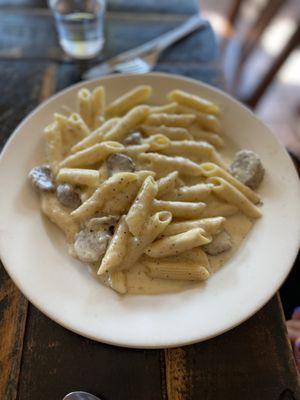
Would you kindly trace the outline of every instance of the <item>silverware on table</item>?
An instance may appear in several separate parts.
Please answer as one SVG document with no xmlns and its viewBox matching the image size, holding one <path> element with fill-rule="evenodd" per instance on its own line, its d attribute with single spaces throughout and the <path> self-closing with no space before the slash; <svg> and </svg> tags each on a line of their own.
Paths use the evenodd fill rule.
<svg viewBox="0 0 300 400">
<path fill-rule="evenodd" d="M 64 400 L 101 400 L 101 399 L 89 393 L 81 391 L 75 391 L 77 392 L 72 392 L 66 395 L 63 399 Z"/>
<path fill-rule="evenodd" d="M 171 45 L 195 31 L 199 29 L 207 26 L 208 22 L 200 17 L 199 15 L 195 15 L 178 27 L 140 46 L 122 53 L 90 69 L 83 74 L 83 79 L 91 79 L 114 72 L 129 73 L 145 73 L 151 71 L 156 64 L 159 56 L 161 52 Z"/>
</svg>

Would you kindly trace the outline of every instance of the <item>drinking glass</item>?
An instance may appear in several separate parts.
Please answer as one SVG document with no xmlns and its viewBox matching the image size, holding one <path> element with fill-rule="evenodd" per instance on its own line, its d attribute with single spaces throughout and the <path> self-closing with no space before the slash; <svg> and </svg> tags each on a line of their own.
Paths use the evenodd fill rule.
<svg viewBox="0 0 300 400">
<path fill-rule="evenodd" d="M 49 0 L 48 3 L 54 15 L 60 43 L 65 52 L 73 58 L 84 59 L 88 59 L 93 57 L 103 49 L 104 40 L 103 31 L 105 7 L 105 0 Z"/>
</svg>

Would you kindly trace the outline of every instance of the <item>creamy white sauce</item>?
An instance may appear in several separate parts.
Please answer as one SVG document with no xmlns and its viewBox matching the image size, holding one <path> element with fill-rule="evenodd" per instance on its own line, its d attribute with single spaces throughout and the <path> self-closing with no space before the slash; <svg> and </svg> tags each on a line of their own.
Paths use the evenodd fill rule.
<svg viewBox="0 0 300 400">
<path fill-rule="evenodd" d="M 174 280 L 155 279 L 148 277 L 145 271 L 145 267 L 141 263 L 137 263 L 127 274 L 127 281 L 128 293 L 135 294 L 154 294 L 180 291 L 192 287 L 203 285 L 203 282 L 194 282 Z M 241 213 L 238 213 L 227 218 L 224 227 L 228 232 L 231 235 L 233 247 L 229 250 L 216 256 L 208 256 L 209 259 L 211 272 L 215 272 L 231 258 L 238 249 L 241 243 L 251 228 L 253 223 L 251 220 Z"/>
</svg>

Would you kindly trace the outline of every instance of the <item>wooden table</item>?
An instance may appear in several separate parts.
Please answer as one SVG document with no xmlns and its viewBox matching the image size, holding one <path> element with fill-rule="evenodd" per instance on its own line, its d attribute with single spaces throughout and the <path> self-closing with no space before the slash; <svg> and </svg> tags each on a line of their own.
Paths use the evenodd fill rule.
<svg viewBox="0 0 300 400">
<path fill-rule="evenodd" d="M 107 400 L 177 400 L 181 399 L 202 400 L 269 400 L 300 399 L 300 392 L 292 354 L 288 343 L 280 301 L 277 295 L 258 313 L 240 326 L 227 333 L 203 343 L 174 349 L 158 350 L 139 350 L 119 348 L 94 342 L 67 331 L 47 318 L 25 299 L 1 267 L 0 274 L 0 400 L 60 400 L 68 391 L 81 390 L 89 391 Z M 81 72 L 87 67 L 86 63 L 74 63 L 64 56 L 57 43 L 52 19 L 43 1 L 0 0 L 0 85 L 1 89 L 0 104 L 1 147 L 19 122 L 34 108 L 53 93 L 79 80 Z M 196 2 L 187 0 L 133 1 L 114 0 L 109 3 L 106 28 L 107 44 L 101 57 L 112 55 L 145 41 L 175 26 L 196 10 Z M 208 28 L 183 41 L 164 53 L 156 70 L 183 74 L 218 86 L 222 85 L 222 75 L 213 32 Z M 168 9 L 168 14 L 158 14 Z"/>
</svg>

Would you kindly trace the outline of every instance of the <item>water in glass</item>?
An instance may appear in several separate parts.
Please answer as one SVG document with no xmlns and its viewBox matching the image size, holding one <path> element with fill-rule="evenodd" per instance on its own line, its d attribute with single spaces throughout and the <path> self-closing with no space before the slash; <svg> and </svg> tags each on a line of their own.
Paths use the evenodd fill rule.
<svg viewBox="0 0 300 400">
<path fill-rule="evenodd" d="M 103 22 L 105 7 L 105 0 L 57 0 L 55 1 L 50 1 L 50 5 L 53 11 L 55 17 L 60 43 L 66 53 L 76 58 L 84 59 L 91 58 L 101 51 L 104 43 L 103 30 Z"/>
</svg>

